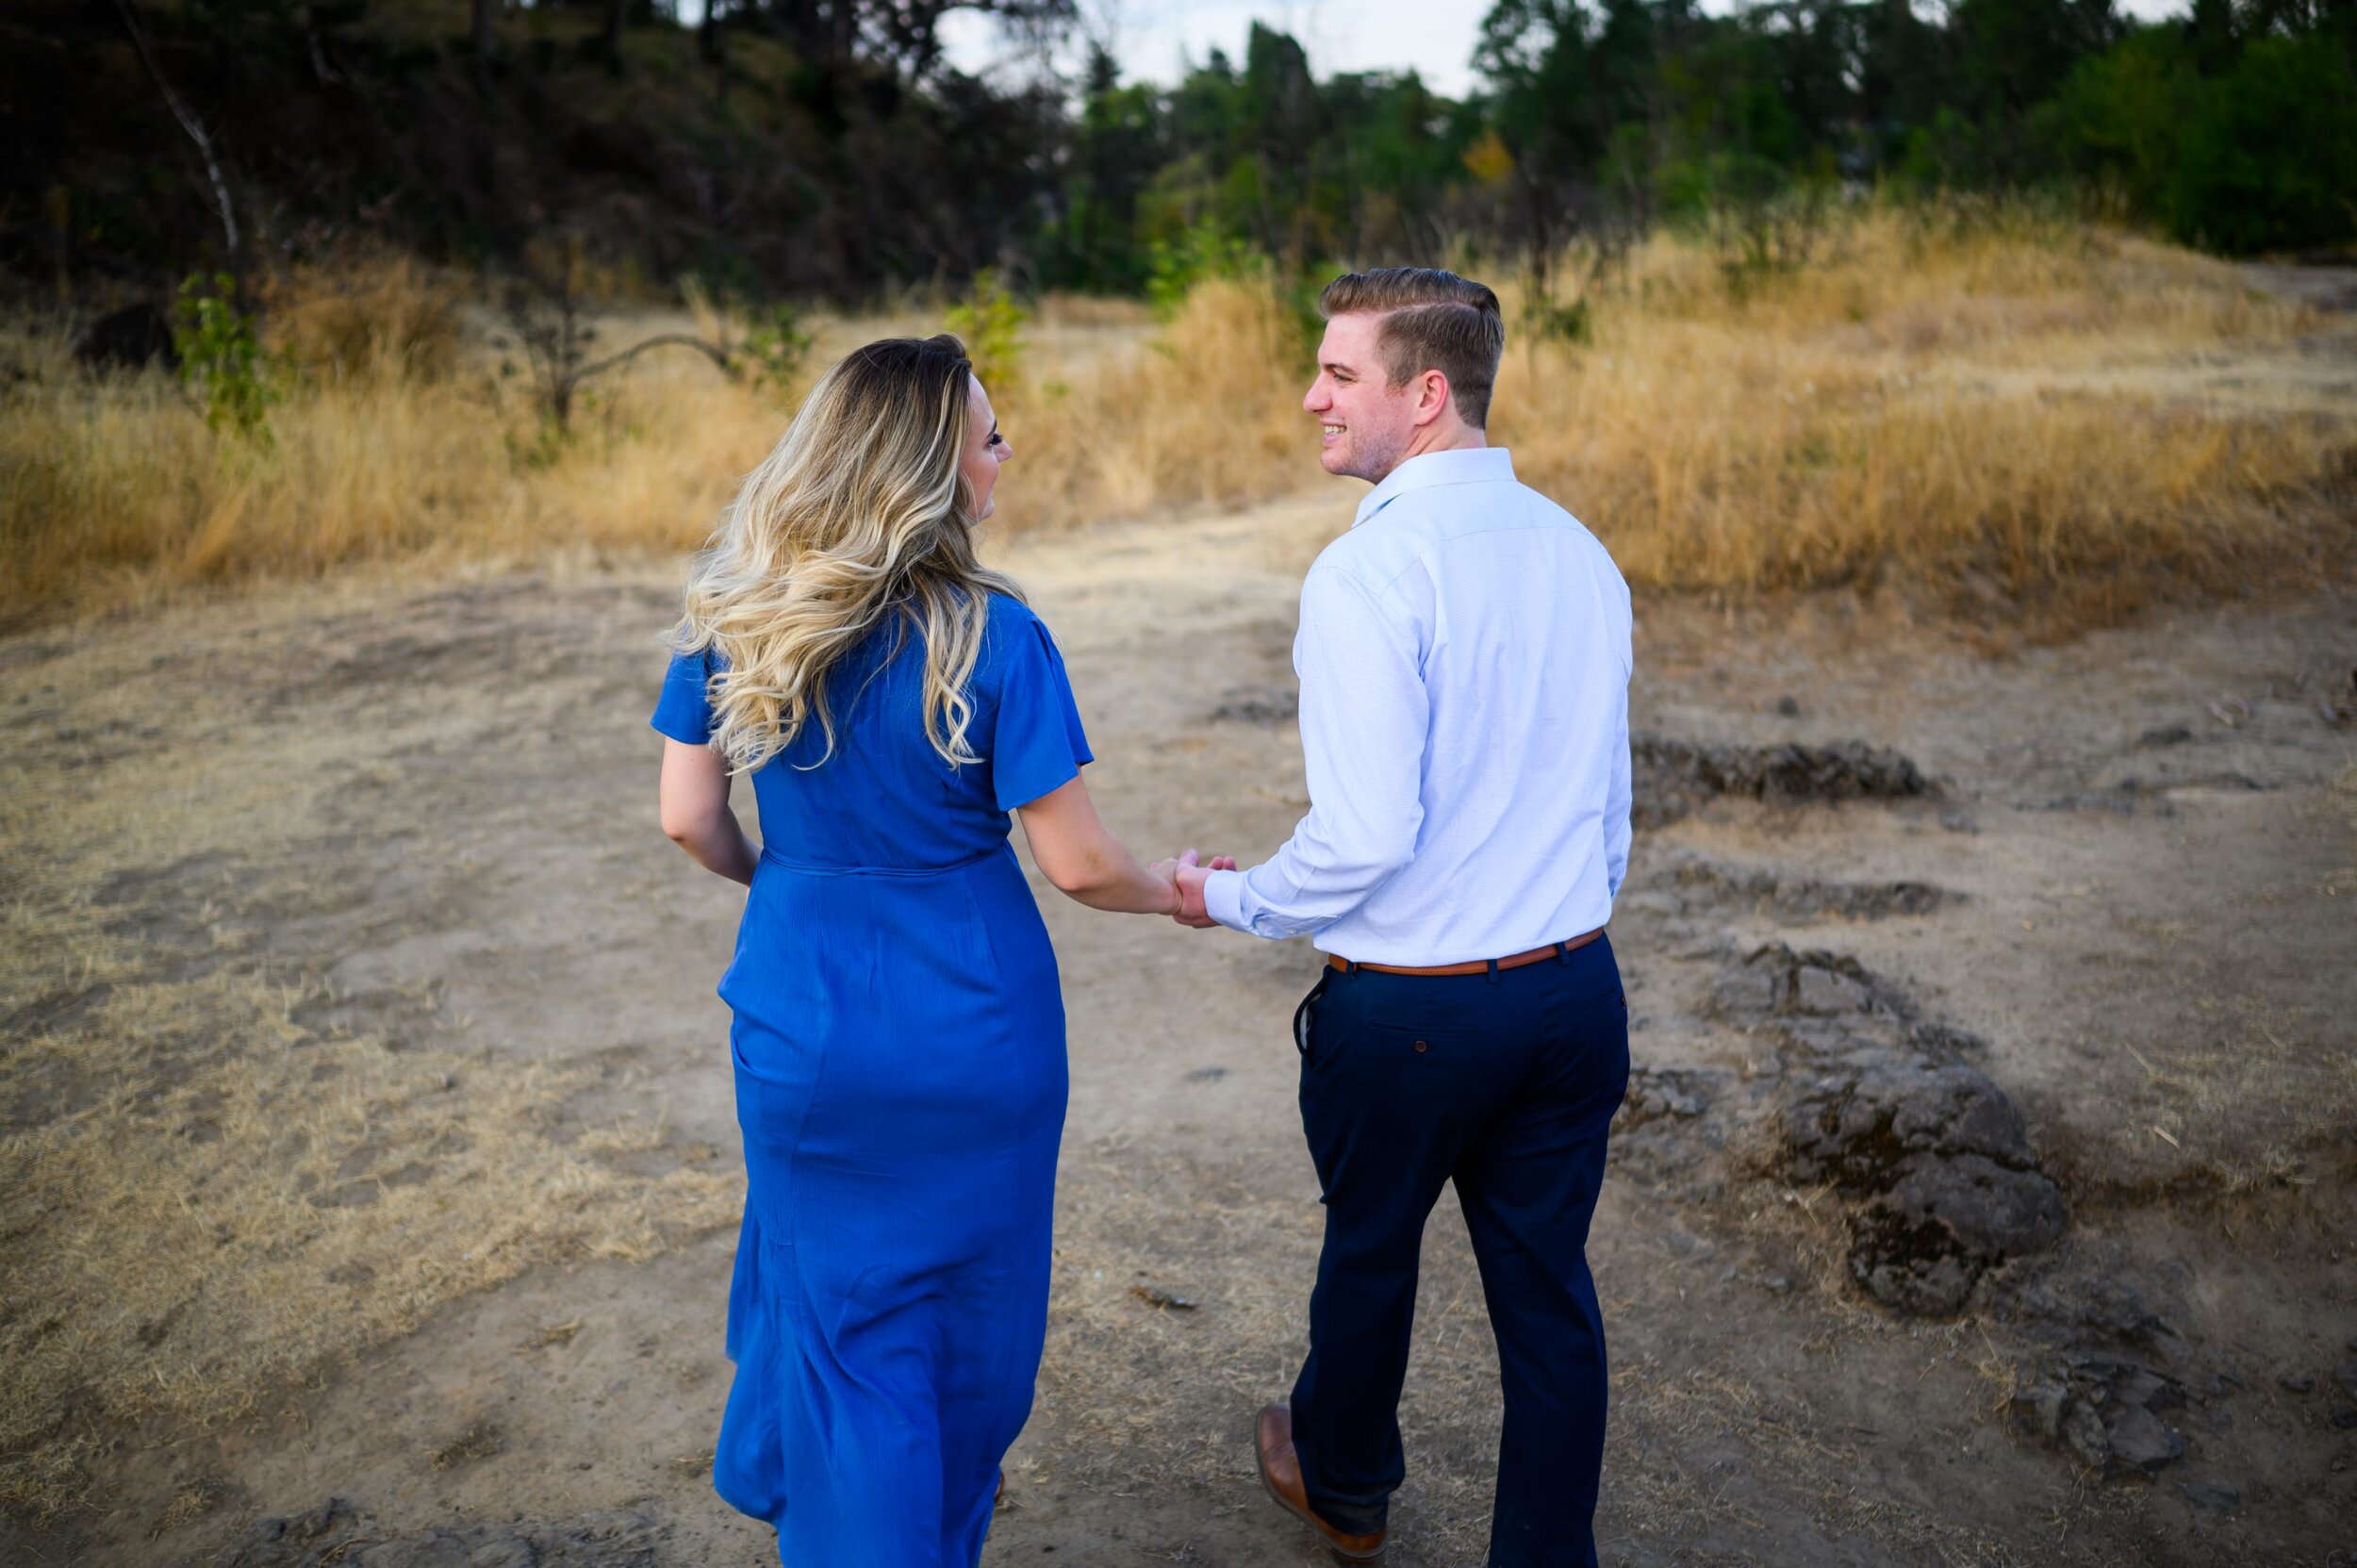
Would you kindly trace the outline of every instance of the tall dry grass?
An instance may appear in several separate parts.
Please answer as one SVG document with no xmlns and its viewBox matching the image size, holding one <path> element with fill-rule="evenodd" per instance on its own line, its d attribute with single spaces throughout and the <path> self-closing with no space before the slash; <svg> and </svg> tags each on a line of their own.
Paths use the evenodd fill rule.
<svg viewBox="0 0 2357 1568">
<path fill-rule="evenodd" d="M 1521 473 L 1591 522 L 1637 585 L 1730 592 L 1882 583 L 2069 623 L 2109 619 L 2172 588 L 2259 586 L 2307 574 L 2348 543 L 2357 405 L 2299 381 L 2291 344 L 2323 324 L 2251 291 L 2230 266 L 2105 230 L 2038 223 L 2000 210 L 1975 222 L 1883 208 L 1836 223 L 1813 266 L 1767 279 L 1729 272 L 1705 246 L 1656 238 L 1589 298 L 1594 335 L 1578 352 L 1525 343 L 1510 353 L 1500 382 L 1496 436 L 1515 450 Z"/>
<path fill-rule="evenodd" d="M 1833 213 L 1812 233 L 1806 264 L 1772 273 L 1738 267 L 1709 239 L 1659 235 L 1593 276 L 1585 343 L 1534 338 L 1532 302 L 1509 287 L 1513 322 L 1493 434 L 1513 447 L 1522 471 L 1595 526 L 1640 586 L 1738 592 L 1865 583 L 1967 602 L 1984 613 L 2101 620 L 2187 585 L 2215 590 L 2313 576 L 2346 545 L 2353 407 L 2325 378 L 2299 379 L 2294 341 L 2323 323 L 2251 292 L 2231 267 L 2120 234 L 2000 207 L 1875 207 Z M 671 553 L 695 544 L 782 425 L 784 408 L 688 355 L 652 355 L 593 387 L 569 442 L 552 443 L 522 376 L 501 374 L 493 327 L 424 273 L 397 262 L 294 281 L 271 316 L 278 348 L 301 371 L 265 452 L 207 431 L 166 380 L 94 382 L 74 371 L 59 337 L 19 329 L 0 349 L 18 362 L 0 429 L 0 619 L 101 609 L 193 585 L 321 571 L 354 562 L 525 555 L 552 549 Z M 1158 332 L 1132 306 L 1054 301 L 1032 324 L 1023 386 L 1000 411 L 1020 456 L 1003 492 L 1002 525 L 1020 528 L 1254 502 L 1316 479 L 1300 395 L 1310 355 L 1294 316 L 1263 286 L 1219 279 L 1198 287 Z M 923 311 L 821 323 L 823 351 L 883 331 L 931 330 Z M 1556 275 L 1590 273 L 1576 255 Z"/>
<path fill-rule="evenodd" d="M 0 412 L 0 617 L 110 607 L 191 585 L 309 573 L 359 562 L 513 553 L 556 547 L 670 551 L 701 538 L 733 483 L 775 434 L 777 415 L 736 388 L 706 386 L 696 366 L 659 362 L 625 381 L 594 387 L 567 443 L 553 447 L 522 376 L 501 373 L 498 352 L 460 332 L 461 305 L 415 273 L 360 278 L 358 287 L 299 302 L 272 319 L 272 345 L 300 377 L 272 413 L 267 448 L 209 430 L 165 375 L 93 380 L 75 371 L 61 335 L 17 333 L 11 348 L 22 371 Z"/>
</svg>

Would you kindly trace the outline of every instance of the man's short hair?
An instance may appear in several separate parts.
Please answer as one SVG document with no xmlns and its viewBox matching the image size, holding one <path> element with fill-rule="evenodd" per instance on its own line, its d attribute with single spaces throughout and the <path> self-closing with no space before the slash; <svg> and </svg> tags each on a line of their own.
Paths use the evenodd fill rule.
<svg viewBox="0 0 2357 1568">
<path fill-rule="evenodd" d="M 1335 278 L 1322 291 L 1317 305 L 1324 318 L 1360 313 L 1381 314 L 1376 345 L 1390 384 L 1400 385 L 1428 370 L 1438 370 L 1449 384 L 1459 418 L 1468 425 L 1483 429 L 1504 346 L 1504 327 L 1499 299 L 1490 288 L 1441 269 L 1401 267 L 1349 273 Z"/>
</svg>

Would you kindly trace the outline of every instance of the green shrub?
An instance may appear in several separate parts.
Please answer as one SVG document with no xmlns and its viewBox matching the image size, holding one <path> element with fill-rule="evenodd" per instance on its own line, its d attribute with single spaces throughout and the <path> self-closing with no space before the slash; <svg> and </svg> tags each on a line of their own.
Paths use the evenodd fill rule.
<svg viewBox="0 0 2357 1568">
<path fill-rule="evenodd" d="M 225 272 L 190 274 L 179 288 L 172 327 L 181 383 L 199 398 L 207 425 L 217 433 L 226 429 L 262 448 L 272 444 L 267 410 L 281 399 L 280 368 L 262 347 L 255 316 L 239 308 L 235 280 Z"/>
<path fill-rule="evenodd" d="M 1197 283 L 1213 278 L 1237 278 L 1260 275 L 1267 271 L 1266 259 L 1246 241 L 1228 233 L 1211 221 L 1188 225 L 1174 241 L 1153 240 L 1148 249 L 1147 298 L 1159 318 L 1169 321 Z"/>
<path fill-rule="evenodd" d="M 792 396 L 815 339 L 801 322 L 799 314 L 791 304 L 778 303 L 755 313 L 740 350 L 745 377 L 756 388 L 781 399 Z"/>
<path fill-rule="evenodd" d="M 948 328 L 964 339 L 977 375 L 995 397 L 1003 401 L 1020 388 L 1023 345 L 1019 332 L 1029 314 L 1005 288 L 995 269 L 984 269 L 976 274 L 969 299 L 951 306 L 947 313 Z"/>
<path fill-rule="evenodd" d="M 2341 41 L 2328 34 L 2254 37 L 2205 74 L 2196 41 L 2176 29 L 2151 27 L 2081 65 L 2045 113 L 2045 129 L 2062 160 L 2082 177 L 2119 190 L 2132 209 L 2150 215 L 2182 241 L 2233 253 L 2324 243 L 2357 231 L 2357 87 Z"/>
</svg>

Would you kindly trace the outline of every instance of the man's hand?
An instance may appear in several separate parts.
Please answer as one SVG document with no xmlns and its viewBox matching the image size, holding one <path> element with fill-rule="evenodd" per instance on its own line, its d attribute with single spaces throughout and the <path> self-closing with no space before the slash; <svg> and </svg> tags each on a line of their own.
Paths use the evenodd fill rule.
<svg viewBox="0 0 2357 1568">
<path fill-rule="evenodd" d="M 1177 923 L 1196 929 L 1208 929 L 1217 924 L 1207 913 L 1204 901 L 1204 883 L 1212 870 L 1236 870 L 1237 863 L 1232 856 L 1215 855 L 1208 865 L 1200 864 L 1196 850 L 1188 849 L 1176 858 L 1154 863 L 1151 869 L 1174 877 L 1179 896 L 1178 907 L 1171 915 Z"/>
</svg>

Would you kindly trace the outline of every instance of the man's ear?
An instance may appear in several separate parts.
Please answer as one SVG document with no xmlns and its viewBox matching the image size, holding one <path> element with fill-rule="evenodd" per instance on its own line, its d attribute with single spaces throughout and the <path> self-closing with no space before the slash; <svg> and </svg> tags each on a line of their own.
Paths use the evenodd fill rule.
<svg viewBox="0 0 2357 1568">
<path fill-rule="evenodd" d="M 1424 371 L 1418 378 L 1417 388 L 1418 394 L 1414 413 L 1414 422 L 1421 426 L 1437 419 L 1449 403 L 1450 388 L 1444 373 L 1436 369 Z"/>
</svg>

